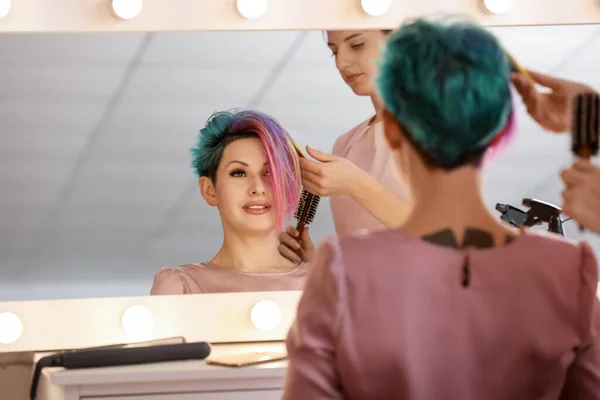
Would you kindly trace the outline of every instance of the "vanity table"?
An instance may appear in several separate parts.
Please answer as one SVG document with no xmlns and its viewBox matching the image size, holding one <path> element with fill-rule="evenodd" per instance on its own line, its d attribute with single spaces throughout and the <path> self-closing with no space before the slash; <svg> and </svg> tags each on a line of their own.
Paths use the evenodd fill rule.
<svg viewBox="0 0 600 400">
<path fill-rule="evenodd" d="M 234 368 L 209 365 L 202 361 L 183 361 L 132 366 L 75 370 L 66 370 L 55 368 L 44 371 L 38 394 L 38 400 L 105 400 L 109 398 L 113 400 L 224 400 L 268 400 L 281 398 L 287 361 L 280 361 L 253 366 Z M 211 357 L 218 357 L 239 352 L 254 351 L 274 351 L 283 349 L 283 343 L 272 345 L 267 349 L 260 345 L 213 345 Z"/>
<path fill-rule="evenodd" d="M 0 367 L 4 364 L 13 371 L 11 376 L 0 375 L 0 388 L 8 389 L 9 400 L 25 400 L 29 398 L 29 384 L 34 363 L 43 356 L 64 350 L 74 350 L 101 346 L 185 338 L 188 343 L 205 341 L 211 343 L 211 352 L 208 358 L 218 360 L 231 355 L 261 352 L 285 352 L 284 340 L 294 317 L 301 291 L 283 291 L 279 292 L 256 292 L 170 296 L 156 296 L 0 303 L 0 307 L 22 317 L 24 328 L 20 338 L 13 343 L 0 346 Z M 281 399 L 286 368 L 286 360 L 238 368 L 210 365 L 200 360 L 190 360 L 125 366 L 82 369 L 44 368 L 38 387 L 37 400 L 124 400 L 257 399 Z M 145 330 L 128 331 L 124 316 L 134 307 L 142 307 L 148 314 L 141 314 L 134 320 L 136 328 L 144 328 L 146 318 L 151 316 L 153 324 L 145 326 Z M 0 399 L 4 400 L 6 392 L 0 392 Z M 22 355 L 18 359 L 10 354 Z"/>
</svg>

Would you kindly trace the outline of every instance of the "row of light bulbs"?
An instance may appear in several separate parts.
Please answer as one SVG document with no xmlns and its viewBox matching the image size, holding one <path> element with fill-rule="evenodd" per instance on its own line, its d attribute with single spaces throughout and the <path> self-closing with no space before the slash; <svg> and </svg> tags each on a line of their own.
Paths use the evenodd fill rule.
<svg viewBox="0 0 600 400">
<path fill-rule="evenodd" d="M 143 5 L 143 0 L 112 0 L 112 12 L 119 18 L 125 20 L 134 18 L 141 13 Z M 268 0 L 237 0 L 237 8 L 241 15 L 248 19 L 254 19 L 263 15 L 266 11 L 268 7 Z M 372 16 L 379 16 L 388 12 L 390 8 L 392 0 L 361 0 L 361 5 L 365 13 Z M 499 14 L 507 12 L 513 7 L 514 0 L 478 0 L 485 11 L 494 14 Z M 0 0 L 0 18 L 4 17 L 10 12 L 11 6 L 11 0 Z"/>
<path fill-rule="evenodd" d="M 152 329 L 154 325 L 154 318 L 150 310 L 146 307 L 139 305 L 135 305 L 128 308 L 123 314 L 121 318 L 121 326 L 128 337 L 133 341 L 148 340 L 152 338 Z M 253 305 L 250 311 L 250 320 L 254 327 L 263 332 L 269 332 L 278 327 L 281 323 L 282 317 L 280 308 L 275 302 L 268 300 L 262 300 Z M 16 314 L 9 312 L 0 312 L 0 345 L 14 343 L 20 338 L 23 332 L 23 325 L 21 320 Z"/>
</svg>

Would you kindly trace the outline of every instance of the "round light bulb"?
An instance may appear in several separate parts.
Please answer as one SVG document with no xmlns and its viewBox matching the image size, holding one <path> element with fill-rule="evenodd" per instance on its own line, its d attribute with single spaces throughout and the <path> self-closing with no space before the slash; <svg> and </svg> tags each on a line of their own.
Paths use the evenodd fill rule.
<svg viewBox="0 0 600 400">
<path fill-rule="evenodd" d="M 112 0 L 112 8 L 115 15 L 120 18 L 125 20 L 134 18 L 141 12 L 143 0 Z"/>
<path fill-rule="evenodd" d="M 11 0 L 0 0 L 0 18 L 4 18 L 10 12 L 11 6 Z"/>
<path fill-rule="evenodd" d="M 384 14 L 388 12 L 390 8 L 391 4 L 391 0 L 361 0 L 361 5 L 364 11 L 368 14 L 372 16 L 379 16 Z"/>
<path fill-rule="evenodd" d="M 253 19 L 257 18 L 261 16 L 266 12 L 268 4 L 268 0 L 237 0 L 237 6 L 238 10 L 242 16 L 248 19 Z"/>
<path fill-rule="evenodd" d="M 0 344 L 9 344 L 13 343 L 21 337 L 23 330 L 23 326 L 21 321 L 19 317 L 12 313 L 8 312 L 0 313 Z"/>
<path fill-rule="evenodd" d="M 264 332 L 272 330 L 278 327 L 281 322 L 281 310 L 277 304 L 268 300 L 261 300 L 252 307 L 250 316 L 253 324 L 256 328 Z"/>
<path fill-rule="evenodd" d="M 502 14 L 508 12 L 513 6 L 515 0 L 482 0 L 482 6 L 485 11 L 489 13 L 496 14 Z"/>
<path fill-rule="evenodd" d="M 125 311 L 122 317 L 122 327 L 127 334 L 134 339 L 139 340 L 144 340 L 149 338 L 154 324 L 154 319 L 151 312 L 145 306 L 135 305 Z"/>
</svg>

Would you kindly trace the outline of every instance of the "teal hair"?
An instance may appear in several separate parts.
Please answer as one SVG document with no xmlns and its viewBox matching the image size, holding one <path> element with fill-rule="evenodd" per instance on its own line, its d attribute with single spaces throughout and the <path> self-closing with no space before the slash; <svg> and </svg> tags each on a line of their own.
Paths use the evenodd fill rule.
<svg viewBox="0 0 600 400">
<path fill-rule="evenodd" d="M 393 115 L 407 137 L 430 163 L 445 169 L 455 168 L 469 161 L 469 155 L 482 154 L 507 125 L 512 125 L 512 105 L 510 87 L 510 71 L 507 56 L 494 36 L 477 25 L 468 22 L 442 23 L 418 19 L 401 27 L 390 36 L 384 49 L 377 84 L 387 111 Z"/>
<path fill-rule="evenodd" d="M 229 126 L 234 122 L 234 113 L 227 111 L 220 112 L 216 112 L 209 117 L 204 127 L 200 130 L 196 146 L 191 149 L 192 157 L 192 167 L 198 177 L 207 176 L 214 180 L 216 171 L 224 150 L 228 143 L 226 139 Z"/>
</svg>

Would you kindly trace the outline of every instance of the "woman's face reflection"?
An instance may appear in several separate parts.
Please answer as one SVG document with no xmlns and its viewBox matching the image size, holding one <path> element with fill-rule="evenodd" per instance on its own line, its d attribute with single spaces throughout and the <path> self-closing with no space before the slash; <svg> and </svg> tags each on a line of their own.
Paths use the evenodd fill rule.
<svg viewBox="0 0 600 400">
<path fill-rule="evenodd" d="M 327 43 L 335 60 L 336 67 L 347 85 L 352 89 L 354 93 L 360 96 L 370 96 L 377 92 L 373 80 L 376 75 L 378 70 L 376 62 L 381 56 L 381 46 L 386 39 L 386 35 L 380 30 L 373 30 L 369 31 L 327 31 Z"/>
<path fill-rule="evenodd" d="M 266 154 L 261 141 L 257 138 L 237 139 L 226 146 L 216 174 L 216 181 L 214 185 L 214 194 L 215 204 L 218 208 L 224 226 L 234 231 L 249 235 L 259 235 L 268 233 L 275 229 L 275 215 L 272 202 L 271 187 Z"/>
</svg>

